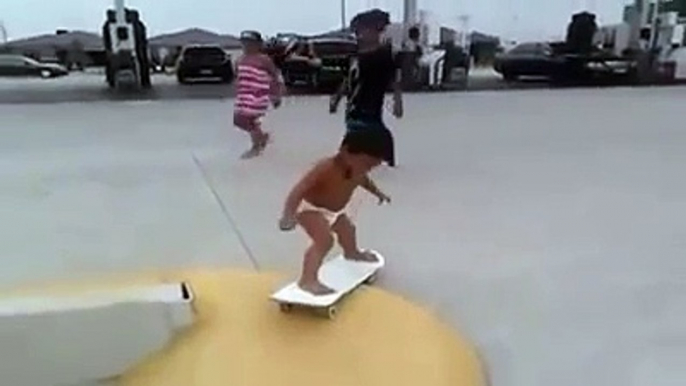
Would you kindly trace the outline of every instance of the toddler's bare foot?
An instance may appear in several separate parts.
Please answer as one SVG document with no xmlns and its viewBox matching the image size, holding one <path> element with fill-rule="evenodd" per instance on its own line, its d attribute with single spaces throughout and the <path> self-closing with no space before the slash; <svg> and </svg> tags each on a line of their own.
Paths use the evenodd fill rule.
<svg viewBox="0 0 686 386">
<path fill-rule="evenodd" d="M 256 146 L 259 150 L 260 152 L 264 150 L 271 141 L 271 135 L 267 132 L 263 132 L 263 133 L 258 142 Z"/>
<path fill-rule="evenodd" d="M 352 261 L 371 262 L 377 262 L 378 260 L 374 253 L 367 251 L 358 251 L 357 253 L 349 255 L 346 255 L 345 258 Z"/>
<path fill-rule="evenodd" d="M 336 292 L 334 290 L 328 287 L 317 281 L 311 282 L 303 282 L 301 281 L 298 285 L 302 290 L 310 293 L 313 295 L 317 296 L 330 295 Z"/>
<path fill-rule="evenodd" d="M 252 148 L 245 152 L 241 155 L 241 159 L 248 159 L 256 157 L 260 155 L 262 149 L 261 149 L 258 147 L 252 147 Z"/>
<path fill-rule="evenodd" d="M 268 132 L 264 132 L 262 139 L 261 144 L 262 147 L 266 147 L 268 144 L 272 142 L 271 134 Z"/>
</svg>

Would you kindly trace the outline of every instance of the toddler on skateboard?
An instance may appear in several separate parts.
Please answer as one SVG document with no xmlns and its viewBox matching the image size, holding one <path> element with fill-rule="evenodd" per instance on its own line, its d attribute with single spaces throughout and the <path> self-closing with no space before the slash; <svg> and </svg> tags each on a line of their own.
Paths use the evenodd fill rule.
<svg viewBox="0 0 686 386">
<path fill-rule="evenodd" d="M 381 191 L 367 174 L 384 160 L 386 148 L 385 139 L 378 131 L 351 131 L 346 134 L 337 154 L 319 161 L 300 179 L 287 196 L 280 222 L 281 231 L 293 230 L 298 223 L 311 239 L 312 243 L 305 252 L 301 275 L 298 284 L 301 289 L 315 295 L 325 295 L 333 293 L 332 289 L 321 283 L 318 278 L 318 271 L 325 257 L 333 247 L 335 234 L 346 259 L 361 261 L 376 261 L 377 259 L 372 253 L 359 250 L 357 243 L 355 226 L 346 214 L 346 208 L 355 190 L 360 187 L 376 196 L 381 204 L 390 202 L 390 197 Z"/>
</svg>

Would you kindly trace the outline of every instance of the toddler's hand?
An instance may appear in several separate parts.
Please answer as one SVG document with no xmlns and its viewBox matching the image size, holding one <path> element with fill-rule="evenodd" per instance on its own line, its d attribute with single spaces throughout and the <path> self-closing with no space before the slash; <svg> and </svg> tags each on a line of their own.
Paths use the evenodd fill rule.
<svg viewBox="0 0 686 386">
<path fill-rule="evenodd" d="M 379 193 L 378 198 L 378 203 L 379 205 L 383 205 L 385 203 L 391 203 L 391 197 L 383 193 Z"/>
<path fill-rule="evenodd" d="M 279 222 L 279 227 L 281 231 L 289 231 L 293 230 L 296 226 L 297 222 L 293 217 L 285 216 L 284 215 Z"/>
</svg>

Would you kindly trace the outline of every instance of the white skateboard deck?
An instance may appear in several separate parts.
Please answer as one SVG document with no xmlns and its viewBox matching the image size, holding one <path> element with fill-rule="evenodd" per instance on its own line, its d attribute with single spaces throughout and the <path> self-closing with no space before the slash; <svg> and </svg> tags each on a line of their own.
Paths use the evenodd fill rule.
<svg viewBox="0 0 686 386">
<path fill-rule="evenodd" d="M 271 295 L 271 299 L 280 304 L 282 311 L 288 312 L 294 305 L 326 309 L 329 317 L 334 318 L 336 311 L 334 304 L 344 296 L 366 282 L 372 282 L 378 270 L 385 265 L 385 259 L 380 253 L 370 250 L 377 258 L 378 262 L 365 262 L 351 261 L 344 258 L 342 254 L 324 262 L 320 268 L 318 276 L 322 283 L 336 291 L 330 295 L 315 296 L 299 288 L 296 280 L 283 287 Z"/>
</svg>

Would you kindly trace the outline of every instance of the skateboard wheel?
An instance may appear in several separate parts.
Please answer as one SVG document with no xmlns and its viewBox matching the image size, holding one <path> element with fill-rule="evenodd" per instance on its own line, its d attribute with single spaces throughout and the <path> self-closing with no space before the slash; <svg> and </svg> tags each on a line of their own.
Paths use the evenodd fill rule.
<svg viewBox="0 0 686 386">
<path fill-rule="evenodd" d="M 335 318 L 337 314 L 337 308 L 335 307 L 328 307 L 326 311 L 327 311 L 327 315 L 329 319 L 335 319 Z"/>
<path fill-rule="evenodd" d="M 365 280 L 365 284 L 370 285 L 375 283 L 377 279 L 377 275 L 375 273 Z"/>
<path fill-rule="evenodd" d="M 281 304 L 280 305 L 280 310 L 285 313 L 288 313 L 292 311 L 293 307 L 291 304 L 287 304 L 283 303 Z"/>
</svg>

